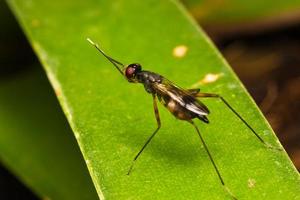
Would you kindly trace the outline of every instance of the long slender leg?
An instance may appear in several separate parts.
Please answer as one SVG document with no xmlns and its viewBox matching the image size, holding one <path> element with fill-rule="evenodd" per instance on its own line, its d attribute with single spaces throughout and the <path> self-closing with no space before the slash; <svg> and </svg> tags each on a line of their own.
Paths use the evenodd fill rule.
<svg viewBox="0 0 300 200">
<path fill-rule="evenodd" d="M 157 123 L 157 127 L 155 131 L 153 133 L 148 139 L 141 149 L 134 158 L 130 167 L 127 174 L 128 175 L 130 174 L 136 161 L 146 147 L 150 142 L 152 139 L 156 134 L 160 128 L 161 127 L 161 123 L 159 115 L 159 111 L 157 106 L 157 102 L 156 95 L 154 94 L 152 94 L 153 98 L 153 105 L 155 116 Z"/>
<path fill-rule="evenodd" d="M 211 155 L 210 151 L 209 151 L 207 146 L 198 128 L 192 120 L 188 121 L 193 125 L 197 132 L 200 138 L 201 142 L 202 142 L 205 149 L 209 157 L 210 161 L 211 161 L 218 176 L 220 180 L 222 185 L 226 185 L 225 184 L 221 175 L 214 161 L 212 156 Z"/>
<path fill-rule="evenodd" d="M 273 147 L 273 146 L 265 142 L 251 126 L 242 118 L 240 114 L 236 111 L 235 110 L 223 97 L 217 94 L 207 93 L 198 93 L 194 95 L 195 97 L 206 98 L 206 97 L 219 98 L 234 114 L 248 127 L 257 138 L 262 143 L 269 148 L 280 150 L 282 150 L 282 149 L 277 147 Z"/>
<path fill-rule="evenodd" d="M 188 122 L 192 124 L 196 130 L 205 149 L 211 162 L 212 163 L 215 170 L 221 183 L 224 187 L 227 192 L 229 193 L 232 198 L 236 200 L 237 199 L 229 190 L 225 185 L 225 183 L 217 166 L 215 163 L 213 158 L 202 136 L 203 135 L 201 135 L 199 130 L 195 123 L 192 120 L 188 121 Z"/>
<path fill-rule="evenodd" d="M 193 95 L 193 96 L 198 94 L 200 91 L 200 89 L 198 88 L 194 89 L 190 89 L 186 90 L 190 93 L 189 94 Z"/>
</svg>

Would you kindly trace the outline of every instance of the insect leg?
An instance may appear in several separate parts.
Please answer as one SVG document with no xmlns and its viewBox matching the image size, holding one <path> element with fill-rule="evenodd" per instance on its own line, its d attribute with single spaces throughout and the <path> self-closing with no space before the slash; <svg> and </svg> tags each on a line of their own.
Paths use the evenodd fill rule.
<svg viewBox="0 0 300 200">
<path fill-rule="evenodd" d="M 269 148 L 273 149 L 282 150 L 282 149 L 277 147 L 273 147 L 273 146 L 265 142 L 258 134 L 241 116 L 225 99 L 221 96 L 217 94 L 207 93 L 199 93 L 194 96 L 196 97 L 204 98 L 206 97 L 219 98 L 234 114 L 247 126 L 258 139 L 261 142 L 266 146 Z"/>
<path fill-rule="evenodd" d="M 157 123 L 157 127 L 155 131 L 153 133 L 148 139 L 141 149 L 134 158 L 132 164 L 129 169 L 127 174 L 128 176 L 131 172 L 135 163 L 135 162 L 152 139 L 156 134 L 160 128 L 161 127 L 161 123 L 160 119 L 159 112 L 157 105 L 157 101 L 156 96 L 155 94 L 152 94 L 153 98 L 153 105 L 155 116 Z"/>
<path fill-rule="evenodd" d="M 197 95 L 200 91 L 200 89 L 198 88 L 194 89 L 190 89 L 186 90 L 190 93 L 189 94 L 194 96 Z"/>
<path fill-rule="evenodd" d="M 212 163 L 215 170 L 221 183 L 224 187 L 225 189 L 230 195 L 233 199 L 237 200 L 237 199 L 230 191 L 225 185 L 225 183 L 216 164 L 215 163 L 211 154 L 199 130 L 195 123 L 192 120 L 188 121 L 188 122 L 192 124 L 196 130 L 205 149 L 208 155 L 211 162 Z"/>
<path fill-rule="evenodd" d="M 225 184 L 221 175 L 211 155 L 209 150 L 208 149 L 208 148 L 198 128 L 192 120 L 188 121 L 193 125 L 197 132 L 200 138 L 201 142 L 202 142 L 205 149 L 208 155 L 210 160 L 212 163 L 218 176 L 220 180 L 222 185 L 226 185 Z"/>
</svg>

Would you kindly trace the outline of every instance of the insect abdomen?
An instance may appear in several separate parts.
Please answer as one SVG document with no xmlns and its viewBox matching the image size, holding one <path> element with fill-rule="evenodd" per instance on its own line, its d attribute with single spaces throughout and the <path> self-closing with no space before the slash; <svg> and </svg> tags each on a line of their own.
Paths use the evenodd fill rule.
<svg viewBox="0 0 300 200">
<path fill-rule="evenodd" d="M 185 108 L 183 107 L 175 101 L 167 96 L 163 96 L 165 97 L 159 98 L 159 99 L 164 106 L 177 118 L 183 120 L 189 120 L 196 117 L 197 116 L 193 113 L 192 113 Z"/>
</svg>

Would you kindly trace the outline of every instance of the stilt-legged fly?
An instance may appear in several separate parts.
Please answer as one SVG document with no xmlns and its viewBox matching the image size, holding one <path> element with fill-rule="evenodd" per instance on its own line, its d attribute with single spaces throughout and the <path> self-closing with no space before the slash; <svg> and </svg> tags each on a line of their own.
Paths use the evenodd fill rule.
<svg viewBox="0 0 300 200">
<path fill-rule="evenodd" d="M 132 83 L 139 83 L 143 84 L 146 91 L 152 95 L 154 112 L 157 123 L 157 127 L 155 130 L 135 156 L 127 174 L 129 175 L 131 172 L 135 163 L 143 151 L 159 130 L 161 126 L 159 111 L 157 105 L 157 99 L 177 118 L 189 122 L 195 129 L 203 145 L 214 168 L 222 185 L 225 186 L 225 183 L 217 166 L 197 126 L 193 121 L 194 118 L 197 118 L 205 123 L 209 123 L 207 116 L 209 112 L 208 108 L 200 101 L 196 98 L 214 98 L 219 99 L 243 122 L 251 131 L 262 144 L 269 148 L 280 150 L 280 148 L 274 147 L 265 142 L 257 133 L 223 97 L 217 94 L 200 92 L 200 89 L 182 89 L 164 77 L 156 73 L 144 70 L 143 71 L 140 64 L 136 63 L 125 65 L 109 56 L 95 43 L 89 39 L 86 39 L 105 57 L 106 57 L 127 80 Z M 226 187 L 225 187 L 234 200 L 236 199 L 229 191 Z"/>
</svg>

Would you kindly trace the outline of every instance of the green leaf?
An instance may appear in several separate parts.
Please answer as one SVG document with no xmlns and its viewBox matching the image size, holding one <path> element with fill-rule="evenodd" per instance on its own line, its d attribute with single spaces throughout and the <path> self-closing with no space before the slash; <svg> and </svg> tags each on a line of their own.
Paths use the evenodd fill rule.
<svg viewBox="0 0 300 200">
<path fill-rule="evenodd" d="M 153 112 L 151 95 L 147 94 L 142 86 L 130 84 L 115 70 L 113 66 L 86 41 L 87 36 L 98 42 L 104 50 L 115 58 L 125 63 L 140 62 L 145 69 L 164 75 L 184 88 L 201 86 L 202 92 L 210 92 L 222 94 L 230 103 L 258 132 L 269 143 L 275 145 L 279 143 L 270 127 L 228 65 L 213 46 L 210 41 L 177 1 L 148 1 L 118 0 L 112 2 L 95 0 L 77 1 L 36 1 L 10 0 L 9 2 L 44 67 L 76 137 L 100 198 L 104 199 L 231 199 L 224 190 L 193 127 L 188 123 L 177 120 L 161 106 L 159 106 L 162 122 L 162 128 L 140 157 L 130 176 L 126 175 L 133 158 L 156 127 L 156 123 Z M 197 123 L 227 186 L 238 199 L 300 199 L 299 176 L 285 152 L 268 149 L 259 142 L 247 127 L 230 112 L 220 101 L 209 99 L 204 101 L 212 111 L 209 116 L 210 124 Z M 183 45 L 188 49 L 184 57 L 174 56 L 174 48 Z M 209 74 L 214 74 L 219 79 L 209 84 L 203 84 L 202 79 Z"/>
<path fill-rule="evenodd" d="M 41 67 L 37 65 L 19 73 L 8 77 L 0 82 L 0 103 L 1 107 L 0 118 L 0 153 L 1 161 L 18 176 L 41 197 L 44 199 L 97 199 L 97 194 L 94 188 L 74 137 L 61 110 Z"/>
</svg>

